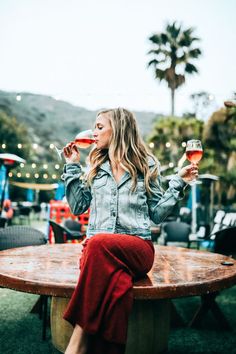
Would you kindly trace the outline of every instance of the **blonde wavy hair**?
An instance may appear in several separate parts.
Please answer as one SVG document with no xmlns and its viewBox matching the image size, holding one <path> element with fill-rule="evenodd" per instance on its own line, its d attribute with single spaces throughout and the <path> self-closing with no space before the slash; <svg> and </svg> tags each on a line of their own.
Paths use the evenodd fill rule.
<svg viewBox="0 0 236 354">
<path fill-rule="evenodd" d="M 87 176 L 87 181 L 90 186 L 101 164 L 108 160 L 109 160 L 109 155 L 113 157 L 115 163 L 120 164 L 121 167 L 131 175 L 132 187 L 132 191 L 135 191 L 137 184 L 137 176 L 140 172 L 144 177 L 145 188 L 148 194 L 151 194 L 150 182 L 156 179 L 158 175 L 158 163 L 155 157 L 147 148 L 139 132 L 136 119 L 133 113 L 123 108 L 119 108 L 115 109 L 103 110 L 97 114 L 97 117 L 102 114 L 106 114 L 110 122 L 112 129 L 112 135 L 110 141 L 109 149 L 99 149 L 95 147 L 90 153 L 89 156 L 90 170 Z M 155 162 L 155 166 L 150 170 L 148 162 L 150 156 Z"/>
</svg>

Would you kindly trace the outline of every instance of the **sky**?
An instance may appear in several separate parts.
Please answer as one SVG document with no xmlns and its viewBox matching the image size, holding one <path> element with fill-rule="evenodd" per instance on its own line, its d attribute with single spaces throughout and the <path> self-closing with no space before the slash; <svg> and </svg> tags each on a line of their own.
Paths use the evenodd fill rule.
<svg viewBox="0 0 236 354">
<path fill-rule="evenodd" d="M 147 64 L 151 57 L 147 55 L 152 46 L 148 38 L 153 34 L 163 31 L 168 22 L 176 21 L 182 24 L 183 28 L 195 27 L 194 34 L 202 40 L 196 43 L 204 54 L 194 62 L 199 70 L 199 75 L 188 76 L 185 85 L 178 89 L 176 95 L 176 114 L 180 115 L 193 109 L 190 94 L 206 91 L 215 96 L 214 109 L 221 107 L 224 100 L 230 98 L 236 89 L 236 23 L 235 19 L 236 7 L 235 0 L 78 0 L 0 0 L 0 90 L 15 92 L 28 92 L 52 96 L 82 107 L 94 110 L 121 106 L 138 111 L 149 111 L 166 114 L 170 114 L 170 93 L 167 85 L 154 79 L 153 69 L 147 69 Z"/>
</svg>

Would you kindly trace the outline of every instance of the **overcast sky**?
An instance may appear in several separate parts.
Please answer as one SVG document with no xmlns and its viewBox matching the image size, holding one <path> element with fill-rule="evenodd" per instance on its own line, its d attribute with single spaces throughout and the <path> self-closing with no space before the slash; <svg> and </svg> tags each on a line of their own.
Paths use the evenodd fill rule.
<svg viewBox="0 0 236 354">
<path fill-rule="evenodd" d="M 191 109 L 190 94 L 204 90 L 216 96 L 216 107 L 222 106 L 224 100 L 232 95 L 236 88 L 236 0 L 230 0 L 64 0 L 0 0 L 0 90 L 38 93 L 56 97 L 85 108 L 96 109 L 107 107 L 125 106 L 130 109 L 160 112 L 166 114 L 170 113 L 170 94 L 166 84 L 155 81 L 153 71 L 147 68 L 148 57 L 147 53 L 151 48 L 147 37 L 163 30 L 167 22 L 175 20 L 181 22 L 184 28 L 195 26 L 195 35 L 203 39 L 197 45 L 202 49 L 203 55 L 195 63 L 200 71 L 199 75 L 188 77 L 185 85 L 176 92 L 176 113 L 181 114 Z"/>
</svg>

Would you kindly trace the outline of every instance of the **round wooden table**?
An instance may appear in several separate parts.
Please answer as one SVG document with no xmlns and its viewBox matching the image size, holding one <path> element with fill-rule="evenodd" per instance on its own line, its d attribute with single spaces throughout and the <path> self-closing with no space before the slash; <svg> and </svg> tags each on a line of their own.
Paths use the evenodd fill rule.
<svg viewBox="0 0 236 354">
<path fill-rule="evenodd" d="M 134 283 L 133 289 L 135 300 L 129 323 L 126 354 L 133 354 L 160 353 L 167 350 L 170 321 L 170 299 L 180 297 L 208 294 L 233 286 L 236 282 L 236 262 L 231 258 L 221 255 L 208 252 L 176 247 L 162 246 L 157 245 L 155 249 L 155 262 L 147 277 Z M 52 296 L 51 315 L 51 327 L 53 344 L 59 351 L 63 352 L 71 335 L 72 327 L 62 319 L 62 314 L 75 287 L 79 274 L 78 263 L 82 248 L 81 244 L 56 244 L 52 245 L 33 246 L 11 249 L 0 252 L 0 286 L 29 293 Z M 231 266 L 227 266 L 220 264 L 225 260 L 235 263 Z"/>
</svg>

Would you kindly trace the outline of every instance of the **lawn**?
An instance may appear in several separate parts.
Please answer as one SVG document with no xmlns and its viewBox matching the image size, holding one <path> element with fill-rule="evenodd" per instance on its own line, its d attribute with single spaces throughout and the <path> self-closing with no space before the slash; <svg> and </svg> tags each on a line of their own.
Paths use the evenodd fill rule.
<svg viewBox="0 0 236 354">
<path fill-rule="evenodd" d="M 27 294 L 1 288 L 0 291 L 0 316 L 1 320 L 0 325 L 0 350 L 1 354 L 51 354 L 54 352 L 50 337 L 50 330 L 48 327 L 47 340 L 42 342 L 42 324 L 37 314 L 29 313 L 38 298 L 38 295 Z M 202 354 L 208 353 L 217 354 L 231 354 L 236 353 L 236 287 L 222 291 L 216 300 L 232 326 L 232 331 L 222 331 L 217 322 L 209 313 L 204 321 L 202 328 L 197 330 L 185 327 L 171 328 L 169 340 L 169 354 L 195 353 Z M 190 320 L 200 301 L 200 297 L 193 297 L 173 300 L 177 309 L 186 322 Z M 145 353 L 148 354 L 156 354 L 154 353 Z"/>
</svg>

